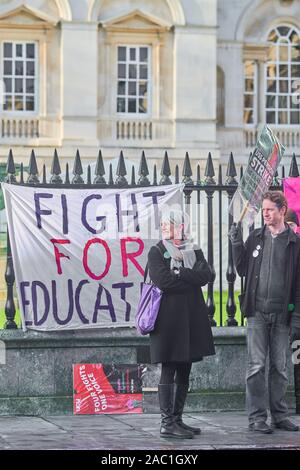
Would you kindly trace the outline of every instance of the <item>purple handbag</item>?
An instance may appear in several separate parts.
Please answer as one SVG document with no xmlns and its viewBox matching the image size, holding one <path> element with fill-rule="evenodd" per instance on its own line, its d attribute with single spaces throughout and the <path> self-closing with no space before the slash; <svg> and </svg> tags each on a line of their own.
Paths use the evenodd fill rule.
<svg viewBox="0 0 300 470">
<path fill-rule="evenodd" d="M 153 331 L 160 306 L 162 295 L 163 293 L 158 287 L 151 283 L 146 283 L 146 280 L 148 272 L 148 262 L 145 269 L 144 277 L 144 281 L 141 287 L 141 294 L 139 302 L 135 319 L 135 324 L 136 328 L 141 335 L 146 335 Z"/>
</svg>

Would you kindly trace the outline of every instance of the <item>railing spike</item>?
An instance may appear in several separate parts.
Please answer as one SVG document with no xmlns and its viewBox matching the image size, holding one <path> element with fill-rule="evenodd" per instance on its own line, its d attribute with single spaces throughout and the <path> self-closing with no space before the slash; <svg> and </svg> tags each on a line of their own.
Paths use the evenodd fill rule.
<svg viewBox="0 0 300 470">
<path fill-rule="evenodd" d="M 127 174 L 124 157 L 123 153 L 121 150 L 120 154 L 117 167 L 116 174 L 117 176 L 115 184 L 118 186 L 127 186 L 128 184 L 128 182 L 125 176 Z"/>
<path fill-rule="evenodd" d="M 222 186 L 220 185 L 224 184 L 222 182 L 222 166 L 223 165 L 219 164 L 218 173 L 218 185 Z"/>
<path fill-rule="evenodd" d="M 157 181 L 157 168 L 156 164 L 154 164 L 153 173 L 153 186 L 157 186 L 158 182 Z"/>
<path fill-rule="evenodd" d="M 113 186 L 114 185 L 113 176 L 112 165 L 110 162 L 109 169 L 109 180 L 108 184 L 109 186 Z"/>
<path fill-rule="evenodd" d="M 215 185 L 216 183 L 214 178 L 215 174 L 214 168 L 212 160 L 211 154 L 209 151 L 205 171 L 204 173 L 205 177 L 205 184 L 210 185 Z"/>
<path fill-rule="evenodd" d="M 42 183 L 46 185 L 47 183 L 46 169 L 46 165 L 44 163 L 43 165 L 42 179 Z"/>
<path fill-rule="evenodd" d="M 298 177 L 299 175 L 299 171 L 295 154 L 294 152 L 293 154 L 289 171 L 289 177 Z"/>
<path fill-rule="evenodd" d="M 16 178 L 15 174 L 16 172 L 14 160 L 12 150 L 10 149 L 7 161 L 6 172 L 5 182 L 11 183 L 15 183 L 16 182 Z"/>
<path fill-rule="evenodd" d="M 192 170 L 190 162 L 190 160 L 188 152 L 186 152 L 185 157 L 182 174 L 184 178 L 183 177 L 183 182 L 190 185 L 193 184 L 193 181 L 191 177 L 192 175 Z"/>
<path fill-rule="evenodd" d="M 69 169 L 69 165 L 70 164 L 66 163 L 66 167 L 65 180 L 65 184 L 69 185 L 70 184 Z"/>
<path fill-rule="evenodd" d="M 201 185 L 202 184 L 201 179 L 201 175 L 200 166 L 201 165 L 197 164 L 197 185 Z"/>
<path fill-rule="evenodd" d="M 237 175 L 235 164 L 233 156 L 233 154 L 231 151 L 230 155 L 227 168 L 226 175 L 227 176 L 226 183 L 227 185 L 232 184 L 236 185 L 238 184 L 236 178 L 235 178 Z"/>
<path fill-rule="evenodd" d="M 32 150 L 31 153 L 29 164 L 29 171 L 28 169 L 29 175 L 27 180 L 27 184 L 28 183 L 32 184 L 39 183 L 38 172 L 36 158 L 34 150 Z"/>
<path fill-rule="evenodd" d="M 83 174 L 83 172 L 81 160 L 79 150 L 77 149 L 75 158 L 73 170 L 73 174 L 74 176 L 72 180 L 72 184 L 80 184 L 84 183 L 84 181 L 81 175 Z"/>
<path fill-rule="evenodd" d="M 178 184 L 179 182 L 179 168 L 178 164 L 176 164 L 175 169 L 175 184 Z"/>
<path fill-rule="evenodd" d="M 106 185 L 106 181 L 104 177 L 105 171 L 102 154 L 101 150 L 99 150 L 95 170 L 95 177 L 93 183 L 93 184 L 97 184 Z"/>
<path fill-rule="evenodd" d="M 135 175 L 135 169 L 134 165 L 132 165 L 131 178 L 131 184 L 132 186 L 136 186 Z"/>
<path fill-rule="evenodd" d="M 172 184 L 171 180 L 169 177 L 171 174 L 170 166 L 169 161 L 168 155 L 167 151 L 165 151 L 164 158 L 162 165 L 161 173 L 162 177 L 159 184 L 161 185 Z"/>
<path fill-rule="evenodd" d="M 87 171 L 87 185 L 91 185 L 91 166 L 92 165 L 88 164 Z"/>
<path fill-rule="evenodd" d="M 139 167 L 138 174 L 140 177 L 138 181 L 138 185 L 145 186 L 151 185 L 150 184 L 150 182 L 147 176 L 149 175 L 149 172 L 144 150 L 142 153 Z"/>
<path fill-rule="evenodd" d="M 53 184 L 60 184 L 62 183 L 62 179 L 60 175 L 61 173 L 61 169 L 59 159 L 57 152 L 57 150 L 55 149 L 50 173 L 51 173 L 50 183 Z"/>
</svg>

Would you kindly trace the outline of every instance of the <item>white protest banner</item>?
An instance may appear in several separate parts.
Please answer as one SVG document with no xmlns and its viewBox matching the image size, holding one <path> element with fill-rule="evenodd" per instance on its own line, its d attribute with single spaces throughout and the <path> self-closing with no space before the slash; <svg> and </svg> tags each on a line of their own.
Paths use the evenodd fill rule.
<svg viewBox="0 0 300 470">
<path fill-rule="evenodd" d="M 149 248 L 159 240 L 160 211 L 182 209 L 184 184 L 170 185 L 157 187 L 117 189 L 38 188 L 7 184 L 2 184 L 4 195 L 17 289 L 23 328 L 46 331 L 51 330 L 83 329 L 116 326 L 121 327 L 134 325 L 134 319 Z"/>
<path fill-rule="evenodd" d="M 255 216 L 259 212 L 264 194 L 272 184 L 273 179 L 284 152 L 285 148 L 280 143 L 276 136 L 268 126 L 264 126 L 256 144 L 255 148 L 249 159 L 248 165 L 230 204 L 229 211 L 235 220 L 235 212 L 239 212 L 239 221 L 244 220 L 249 227 L 254 221 Z"/>
</svg>

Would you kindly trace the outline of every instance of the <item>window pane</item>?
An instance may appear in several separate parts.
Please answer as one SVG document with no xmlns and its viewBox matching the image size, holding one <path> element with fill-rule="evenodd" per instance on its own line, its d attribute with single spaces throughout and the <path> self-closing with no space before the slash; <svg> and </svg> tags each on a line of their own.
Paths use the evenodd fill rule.
<svg viewBox="0 0 300 470">
<path fill-rule="evenodd" d="M 266 120 L 268 124 L 276 123 L 275 122 L 275 111 L 267 111 L 266 116 Z"/>
<path fill-rule="evenodd" d="M 277 45 L 274 45 L 270 46 L 269 50 L 268 55 L 270 61 L 275 62 L 277 59 Z"/>
<path fill-rule="evenodd" d="M 32 79 L 26 79 L 26 92 L 29 93 L 33 93 L 35 92 L 34 87 L 34 80 Z"/>
<path fill-rule="evenodd" d="M 133 64 L 130 64 L 129 67 L 129 78 L 136 78 L 137 74 L 137 66 Z"/>
<path fill-rule="evenodd" d="M 245 91 L 252 92 L 254 89 L 254 83 L 253 79 L 246 79 L 245 82 Z"/>
<path fill-rule="evenodd" d="M 139 82 L 139 96 L 143 96 L 147 94 L 147 82 Z"/>
<path fill-rule="evenodd" d="M 278 107 L 281 108 L 287 108 L 288 106 L 288 96 L 279 96 L 278 99 Z"/>
<path fill-rule="evenodd" d="M 34 97 L 32 96 L 26 96 L 26 111 L 34 111 Z"/>
<path fill-rule="evenodd" d="M 130 48 L 130 59 L 131 61 L 135 61 L 136 59 L 136 49 L 134 48 Z"/>
<path fill-rule="evenodd" d="M 128 102 L 128 112 L 135 113 L 136 113 L 136 99 L 129 99 Z"/>
<path fill-rule="evenodd" d="M 23 93 L 23 79 L 15 79 L 15 93 Z"/>
<path fill-rule="evenodd" d="M 147 113 L 147 100 L 145 99 L 139 99 L 139 113 Z"/>
<path fill-rule="evenodd" d="M 4 64 L 4 75 L 12 75 L 12 61 L 6 61 L 5 59 Z"/>
<path fill-rule="evenodd" d="M 300 62 L 300 48 L 298 44 L 297 48 L 295 45 L 295 47 L 291 47 L 291 58 L 292 62 Z"/>
<path fill-rule="evenodd" d="M 281 26 L 277 28 L 277 29 L 281 36 L 285 36 L 289 33 L 290 29 L 290 28 L 285 26 Z"/>
<path fill-rule="evenodd" d="M 10 95 L 6 95 L 4 96 L 4 100 L 3 109 L 6 111 L 11 111 L 12 109 L 12 96 Z"/>
<path fill-rule="evenodd" d="M 286 111 L 279 110 L 278 113 L 278 124 L 288 124 L 288 112 Z"/>
<path fill-rule="evenodd" d="M 253 95 L 246 95 L 248 94 L 244 95 L 244 107 L 247 108 L 252 108 L 253 106 Z"/>
<path fill-rule="evenodd" d="M 272 42 L 276 42 L 278 38 L 278 36 L 276 30 L 272 30 L 269 35 L 268 40 Z"/>
<path fill-rule="evenodd" d="M 289 58 L 288 57 L 288 46 L 286 45 L 280 45 L 279 50 L 279 60 L 284 62 L 288 62 Z"/>
<path fill-rule="evenodd" d="M 29 58 L 33 58 L 31 59 L 35 58 L 35 44 L 26 44 L 26 57 Z"/>
<path fill-rule="evenodd" d="M 16 61 L 15 64 L 15 75 L 23 75 L 23 62 L 21 61 Z"/>
<path fill-rule="evenodd" d="M 291 42 L 295 44 L 299 44 L 299 37 L 296 31 L 294 30 L 292 30 L 289 36 L 290 43 Z"/>
<path fill-rule="evenodd" d="M 148 49 L 145 47 L 141 47 L 140 50 L 140 62 L 147 62 L 148 56 Z"/>
<path fill-rule="evenodd" d="M 126 76 L 126 65 L 124 64 L 118 64 L 118 78 L 125 78 Z"/>
<path fill-rule="evenodd" d="M 126 47 L 118 47 L 118 61 L 126 61 Z"/>
<path fill-rule="evenodd" d="M 19 111 L 23 111 L 23 96 L 21 95 L 16 95 L 15 98 L 15 110 Z"/>
<path fill-rule="evenodd" d="M 288 83 L 290 83 L 286 80 L 280 80 L 279 83 L 279 92 L 282 93 L 287 93 L 289 92 Z"/>
<path fill-rule="evenodd" d="M 282 77 L 287 77 L 288 75 L 288 65 L 286 64 L 280 64 L 279 67 L 279 76 Z"/>
<path fill-rule="evenodd" d="M 132 82 L 128 82 L 128 94 L 131 95 L 135 95 L 137 94 L 136 91 L 137 86 L 136 88 L 137 83 L 134 81 L 135 82 L 130 81 Z"/>
<path fill-rule="evenodd" d="M 266 108 L 276 108 L 276 96 L 274 95 L 267 95 L 266 98 Z"/>
<path fill-rule="evenodd" d="M 247 124 L 253 124 L 253 110 L 244 110 L 244 123 Z"/>
<path fill-rule="evenodd" d="M 8 93 L 12 92 L 12 79 L 10 78 L 4 78 L 4 88 L 5 86 L 4 92 Z"/>
<path fill-rule="evenodd" d="M 269 93 L 271 92 L 276 93 L 277 91 L 277 86 L 276 86 L 278 82 L 274 79 L 275 80 L 267 80 L 267 92 Z"/>
<path fill-rule="evenodd" d="M 4 57 L 7 58 L 11 58 L 12 56 L 12 43 L 4 43 Z"/>
<path fill-rule="evenodd" d="M 140 78 L 143 79 L 147 79 L 148 77 L 148 69 L 147 65 L 140 65 L 139 72 L 140 70 Z"/>
<path fill-rule="evenodd" d="M 252 77 L 254 74 L 254 63 L 251 61 L 245 61 L 244 66 L 244 72 L 245 76 L 250 77 Z"/>
<path fill-rule="evenodd" d="M 125 95 L 125 81 L 118 81 L 118 95 Z"/>
<path fill-rule="evenodd" d="M 267 73 L 268 77 L 272 77 L 270 78 L 276 77 L 276 64 L 268 64 L 267 67 Z"/>
<path fill-rule="evenodd" d="M 27 61 L 26 66 L 26 75 L 29 76 L 34 76 L 35 74 L 35 63 L 32 61 Z"/>
<path fill-rule="evenodd" d="M 290 108 L 293 109 L 299 109 L 300 107 L 300 98 L 299 93 L 295 92 L 291 97 L 290 95 Z"/>
<path fill-rule="evenodd" d="M 300 76 L 300 64 L 298 65 L 291 65 L 291 76 L 294 78 L 299 78 Z"/>
<path fill-rule="evenodd" d="M 23 45 L 21 44 L 17 44 L 16 47 L 16 57 L 23 57 Z"/>
<path fill-rule="evenodd" d="M 299 124 L 300 122 L 300 115 L 299 111 L 297 112 L 291 112 L 290 114 L 291 118 L 290 116 L 291 122 L 289 123 L 294 124 Z"/>
<path fill-rule="evenodd" d="M 125 112 L 125 98 L 118 98 L 117 101 L 117 112 L 123 112 L 121 113 Z"/>
</svg>

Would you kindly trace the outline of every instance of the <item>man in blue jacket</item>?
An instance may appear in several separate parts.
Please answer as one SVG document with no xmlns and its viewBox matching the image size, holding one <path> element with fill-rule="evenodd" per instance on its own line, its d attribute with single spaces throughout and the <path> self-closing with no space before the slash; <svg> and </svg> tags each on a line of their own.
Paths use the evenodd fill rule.
<svg viewBox="0 0 300 470">
<path fill-rule="evenodd" d="M 245 285 L 244 292 L 240 297 L 241 310 L 247 319 L 247 336 L 248 358 L 246 377 L 246 399 L 250 430 L 262 433 L 271 433 L 275 427 L 287 431 L 298 431 L 299 427 L 288 419 L 288 409 L 285 398 L 288 380 L 286 370 L 290 317 L 296 312 L 300 312 L 300 239 L 284 221 L 285 214 L 287 209 L 287 202 L 282 192 L 278 191 L 269 191 L 264 195 L 262 209 L 264 224 L 262 228 L 253 230 L 244 244 L 240 226 L 233 225 L 228 233 L 232 243 L 234 264 L 240 276 L 245 276 Z M 265 379 L 265 368 L 268 355 L 269 357 L 269 403 L 272 422 L 271 427 L 267 423 L 267 393 Z M 290 312 L 292 303 L 294 312 Z"/>
</svg>

